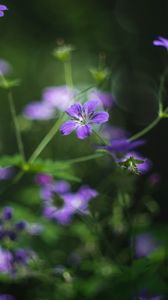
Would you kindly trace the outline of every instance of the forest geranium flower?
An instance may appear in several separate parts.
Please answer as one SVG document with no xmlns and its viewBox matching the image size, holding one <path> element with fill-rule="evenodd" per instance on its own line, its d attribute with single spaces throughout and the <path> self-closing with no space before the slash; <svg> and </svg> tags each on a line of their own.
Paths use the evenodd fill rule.
<svg viewBox="0 0 168 300">
<path fill-rule="evenodd" d="M 1 5 L 0 3 L 0 17 L 3 17 L 4 16 L 4 12 L 9 9 L 7 7 L 6 5 Z"/>
<path fill-rule="evenodd" d="M 75 130 L 78 138 L 80 139 L 84 139 L 91 135 L 92 131 L 92 126 L 96 124 L 101 124 L 107 122 L 109 118 L 109 114 L 105 111 L 97 112 L 95 110 L 99 103 L 95 100 L 89 100 L 91 101 L 87 101 L 83 106 L 82 104 L 78 102 L 71 106 L 66 112 L 71 118 L 71 119 L 72 120 L 64 122 L 60 128 L 60 132 L 64 135 L 68 135 L 73 131 Z"/>
<path fill-rule="evenodd" d="M 66 182 L 59 183 L 55 186 L 49 185 L 43 188 L 41 192 L 42 199 L 44 200 L 44 208 L 43 213 L 46 218 L 54 220 L 61 224 L 66 224 L 70 222 L 72 217 L 75 213 L 85 213 L 87 212 L 88 202 L 93 198 L 97 196 L 97 192 L 89 187 L 85 186 L 81 187 L 77 193 L 71 193 L 70 191 L 70 187 L 66 186 Z"/>
<path fill-rule="evenodd" d="M 142 145 L 144 145 L 145 141 L 144 140 L 140 140 L 130 141 L 127 139 L 115 139 L 117 140 L 112 140 L 110 144 L 104 147 L 107 150 L 112 154 L 123 153 L 125 153 L 138 147 Z"/>
<path fill-rule="evenodd" d="M 50 106 L 43 102 L 37 101 L 38 102 L 33 102 L 29 104 L 25 107 L 23 111 L 23 115 L 28 119 L 35 120 L 46 120 L 51 119 L 53 118 L 55 114 L 55 110 Z"/>
<path fill-rule="evenodd" d="M 57 87 L 49 87 L 45 89 L 44 89 L 42 98 L 44 102 L 52 107 L 53 107 L 62 111 L 66 110 L 70 105 L 74 103 L 74 98 L 77 93 L 77 91 L 73 89 L 66 86 L 59 86 Z"/>
<path fill-rule="evenodd" d="M 129 171 L 136 174 L 143 174 L 147 172 L 151 167 L 151 162 L 150 160 L 145 158 L 138 153 L 136 152 L 130 152 L 121 158 L 116 160 L 121 166 L 122 167 L 126 168 Z"/>
<path fill-rule="evenodd" d="M 153 41 L 153 45 L 157 46 L 161 46 L 166 48 L 167 51 L 168 49 L 168 39 L 164 38 L 160 36 L 159 35 L 158 39 L 157 39 Z"/>
</svg>

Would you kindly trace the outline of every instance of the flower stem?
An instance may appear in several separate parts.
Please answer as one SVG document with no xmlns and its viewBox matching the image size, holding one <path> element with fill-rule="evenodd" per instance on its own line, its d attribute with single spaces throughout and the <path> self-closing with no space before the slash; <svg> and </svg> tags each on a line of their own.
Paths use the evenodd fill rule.
<svg viewBox="0 0 168 300">
<path fill-rule="evenodd" d="M 64 64 L 64 69 L 65 79 L 66 85 L 72 88 L 73 87 L 72 72 L 71 61 L 69 60 L 67 61 L 65 61 Z"/>
<path fill-rule="evenodd" d="M 25 157 L 23 144 L 21 136 L 20 128 L 17 120 L 17 117 L 14 103 L 12 93 L 10 90 L 8 93 L 8 99 L 11 113 L 15 129 L 16 138 L 19 151 L 19 152 L 22 157 L 23 161 L 25 161 Z"/>
<path fill-rule="evenodd" d="M 34 162 L 35 159 L 36 161 L 36 159 L 41 153 L 52 139 L 55 135 L 59 129 L 60 126 L 63 120 L 65 113 L 63 113 L 59 119 L 58 119 L 54 125 L 43 139 L 34 151 L 30 157 L 28 161 L 30 163 Z"/>
<path fill-rule="evenodd" d="M 141 131 L 132 136 L 129 140 L 129 141 L 133 141 L 143 136 L 156 126 L 159 122 L 161 118 L 160 116 L 161 115 L 157 116 L 158 117 L 154 119 L 154 121 L 147 126 Z"/>
<path fill-rule="evenodd" d="M 83 162 L 95 159 L 101 157 L 105 155 L 105 152 L 101 153 L 103 152 L 99 153 L 97 153 L 81 157 L 73 159 L 63 161 L 67 164 L 71 164 Z"/>
</svg>

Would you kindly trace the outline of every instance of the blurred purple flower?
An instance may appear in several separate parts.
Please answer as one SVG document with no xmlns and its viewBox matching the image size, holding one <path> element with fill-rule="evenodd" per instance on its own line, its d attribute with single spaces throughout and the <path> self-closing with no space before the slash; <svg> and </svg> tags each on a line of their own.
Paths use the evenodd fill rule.
<svg viewBox="0 0 168 300">
<path fill-rule="evenodd" d="M 46 186 L 46 187 L 42 189 L 42 193 L 41 194 L 44 201 L 44 208 L 43 213 L 46 218 L 54 220 L 61 224 L 68 224 L 71 220 L 72 216 L 76 213 L 87 213 L 88 202 L 93 198 L 97 196 L 97 192 L 87 186 L 85 186 L 81 187 L 77 193 L 70 193 L 69 191 L 69 187 L 65 185 L 62 189 L 60 184 L 59 188 L 58 189 L 58 185 L 53 191 L 53 186 Z"/>
<path fill-rule="evenodd" d="M 111 108 L 114 104 L 114 97 L 109 93 L 100 91 L 100 90 L 95 89 L 90 92 L 89 91 L 88 98 L 89 100 L 94 99 L 99 103 L 98 105 L 108 109 L 109 108 Z"/>
<path fill-rule="evenodd" d="M 12 167 L 1 167 L 0 170 L 0 181 L 3 180 L 7 180 L 11 178 L 13 176 L 14 172 L 14 168 Z"/>
<path fill-rule="evenodd" d="M 148 233 L 143 233 L 145 234 L 140 234 L 135 237 L 135 253 L 136 257 L 142 257 L 150 255 L 155 249 L 156 251 L 157 246 L 158 246 L 156 241 L 152 235 Z"/>
<path fill-rule="evenodd" d="M 66 110 L 70 105 L 74 103 L 74 97 L 76 96 L 77 92 L 77 91 L 73 89 L 66 86 L 59 86 L 57 87 L 50 87 L 46 88 L 43 92 L 43 96 L 42 98 L 44 102 L 45 103 L 50 106 L 54 108 L 58 109 L 62 111 Z"/>
<path fill-rule="evenodd" d="M 36 174 L 35 179 L 35 181 L 38 185 L 43 186 L 50 184 L 54 181 L 53 180 L 52 176 L 45 173 L 38 173 L 40 174 Z"/>
<path fill-rule="evenodd" d="M 167 51 L 168 49 L 168 39 L 164 38 L 160 36 L 159 35 L 158 39 L 157 39 L 153 41 L 153 45 L 157 46 L 161 46 L 166 48 Z"/>
<path fill-rule="evenodd" d="M 6 60 L 2 59 L 0 59 L 0 73 L 4 75 L 8 75 L 9 74 L 11 70 L 11 66 L 10 65 Z"/>
<path fill-rule="evenodd" d="M 26 222 L 22 220 L 16 223 L 14 222 L 13 217 L 13 209 L 10 207 L 4 207 L 1 214 L 0 219 L 0 240 L 10 239 L 11 241 L 15 241 L 17 238 L 20 232 L 26 228 Z"/>
<path fill-rule="evenodd" d="M 5 5 L 1 5 L 0 3 L 0 17 L 3 17 L 4 15 L 4 11 L 8 10 L 7 6 Z"/>
<path fill-rule="evenodd" d="M 74 213 L 77 213 L 84 214 L 88 213 L 88 204 L 91 199 L 96 197 L 98 195 L 97 191 L 92 189 L 88 186 L 82 186 L 79 190 L 78 192 L 74 193 L 65 194 L 64 196 L 64 200 L 69 203 L 69 204 Z"/>
<path fill-rule="evenodd" d="M 7 250 L 5 250 L 1 248 L 0 249 L 0 273 L 10 273 L 12 270 L 12 263 L 13 257 L 11 253 Z"/>
<path fill-rule="evenodd" d="M 20 264 L 23 266 L 28 264 L 29 263 L 31 259 L 35 258 L 36 256 L 35 252 L 29 249 L 19 248 L 21 249 L 17 249 L 15 253 L 14 258 L 15 263 Z"/>
<path fill-rule="evenodd" d="M 125 130 L 122 128 L 116 126 L 112 126 L 105 124 L 101 130 L 101 132 L 100 132 L 103 138 L 106 138 L 107 140 L 112 142 L 113 140 L 117 140 L 128 139 L 129 137 L 129 133 Z"/>
<path fill-rule="evenodd" d="M 16 299 L 12 296 L 8 294 L 0 294 L 0 300 L 14 300 Z"/>
<path fill-rule="evenodd" d="M 33 102 L 29 104 L 26 106 L 25 107 L 23 111 L 23 115 L 28 119 L 35 120 L 46 120 L 54 118 L 55 114 L 55 110 L 50 106 L 48 104 L 41 101 L 42 102 L 38 101 L 40 102 Z"/>
<path fill-rule="evenodd" d="M 43 230 L 43 225 L 36 223 L 32 223 L 34 224 L 28 224 L 27 228 L 26 228 L 28 233 L 31 235 L 35 235 L 33 236 L 41 234 Z"/>
<path fill-rule="evenodd" d="M 117 140 L 112 140 L 110 145 L 105 146 L 104 148 L 112 154 L 123 153 L 127 153 L 127 152 L 132 150 L 140 146 L 144 145 L 145 141 L 144 140 L 140 140 L 130 141 L 127 139 L 115 139 Z"/>
<path fill-rule="evenodd" d="M 2 219 L 4 220 L 8 220 L 12 219 L 13 215 L 13 209 L 10 207 L 5 207 L 3 210 Z"/>
<path fill-rule="evenodd" d="M 60 131 L 62 135 L 68 135 L 73 131 L 75 130 L 78 138 L 80 139 L 84 139 L 91 135 L 92 131 L 92 126 L 95 124 L 101 124 L 107 122 L 109 118 L 109 114 L 108 113 L 103 111 L 99 112 L 95 112 L 95 110 L 98 104 L 98 102 L 93 100 L 89 100 L 91 101 L 87 101 L 83 106 L 82 104 L 78 102 L 71 106 L 66 112 L 71 118 L 71 119 L 72 120 L 64 122 L 60 128 Z"/>
<path fill-rule="evenodd" d="M 44 200 L 49 201 L 53 199 L 57 194 L 62 194 L 66 193 L 70 191 L 70 184 L 66 181 L 60 181 L 62 180 L 54 182 L 51 184 L 46 185 L 41 188 L 41 198 Z"/>
</svg>

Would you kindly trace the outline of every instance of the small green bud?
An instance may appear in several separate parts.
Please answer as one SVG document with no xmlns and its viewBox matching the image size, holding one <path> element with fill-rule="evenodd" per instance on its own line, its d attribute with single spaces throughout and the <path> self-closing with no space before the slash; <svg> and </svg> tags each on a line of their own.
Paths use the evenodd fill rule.
<svg viewBox="0 0 168 300">
<path fill-rule="evenodd" d="M 20 80 L 18 79 L 12 79 L 12 80 L 1 77 L 0 78 L 0 88 L 6 89 L 7 90 L 9 89 L 20 85 Z"/>
<path fill-rule="evenodd" d="M 56 57 L 59 61 L 64 62 L 66 62 L 70 60 L 71 58 L 71 52 L 74 51 L 74 47 L 73 47 L 70 45 L 64 45 L 57 47 L 53 52 L 54 57 Z"/>
<path fill-rule="evenodd" d="M 138 169 L 138 165 L 137 167 L 138 164 L 143 164 L 144 162 L 144 160 L 135 159 L 135 158 L 131 156 L 126 160 L 124 161 L 119 163 L 119 165 L 125 169 L 126 169 L 130 172 L 134 174 L 139 175 L 140 173 Z"/>
<path fill-rule="evenodd" d="M 92 68 L 89 70 L 93 78 L 96 82 L 97 83 L 99 84 L 106 80 L 109 76 L 110 73 L 108 69 L 107 68 L 101 69 Z"/>
</svg>

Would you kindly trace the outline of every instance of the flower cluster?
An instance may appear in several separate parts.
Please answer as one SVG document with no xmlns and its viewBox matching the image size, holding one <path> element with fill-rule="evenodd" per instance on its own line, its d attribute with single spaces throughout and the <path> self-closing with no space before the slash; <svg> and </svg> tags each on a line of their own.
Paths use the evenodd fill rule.
<svg viewBox="0 0 168 300">
<path fill-rule="evenodd" d="M 65 181 L 54 181 L 46 183 L 41 186 L 41 190 L 40 192 L 44 207 L 43 212 L 44 216 L 48 219 L 54 220 L 61 224 L 68 224 L 71 220 L 74 214 L 88 214 L 88 207 L 89 201 L 93 198 L 95 198 L 98 194 L 96 190 L 92 189 L 88 186 L 83 186 L 76 192 L 71 192 L 71 188 L 69 183 Z"/>
</svg>

